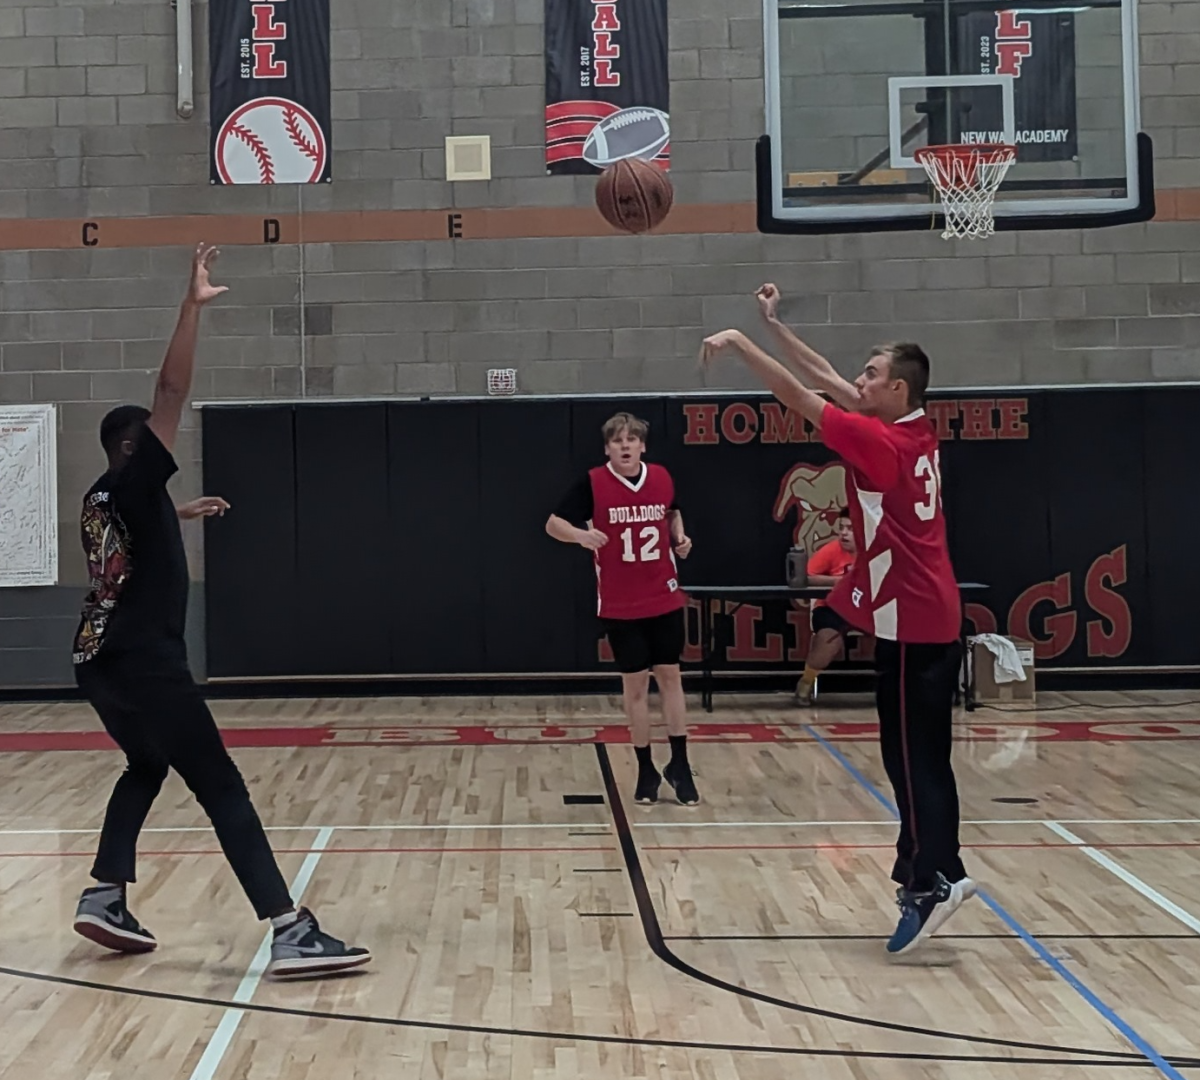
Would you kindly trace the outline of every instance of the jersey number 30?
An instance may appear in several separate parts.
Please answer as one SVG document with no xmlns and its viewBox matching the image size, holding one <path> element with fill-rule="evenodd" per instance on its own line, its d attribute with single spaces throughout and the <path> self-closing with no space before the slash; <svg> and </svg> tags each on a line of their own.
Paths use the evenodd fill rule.
<svg viewBox="0 0 1200 1080">
<path fill-rule="evenodd" d="M 919 479 L 924 479 L 926 496 L 924 500 L 915 503 L 914 508 L 921 521 L 928 521 L 933 519 L 940 504 L 940 453 L 935 451 L 931 463 L 930 456 L 922 455 L 918 460 L 914 475 Z"/>
<path fill-rule="evenodd" d="M 661 556 L 661 552 L 658 548 L 660 533 L 659 527 L 649 526 L 642 529 L 639 534 L 642 545 L 639 553 L 635 555 L 632 528 L 627 528 L 620 534 L 623 545 L 622 560 L 628 562 L 658 560 Z"/>
</svg>

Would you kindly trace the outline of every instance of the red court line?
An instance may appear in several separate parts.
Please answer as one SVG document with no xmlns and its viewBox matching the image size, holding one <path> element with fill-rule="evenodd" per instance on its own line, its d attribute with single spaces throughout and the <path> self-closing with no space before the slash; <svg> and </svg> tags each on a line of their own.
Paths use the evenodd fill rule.
<svg viewBox="0 0 1200 1080">
<path fill-rule="evenodd" d="M 618 847 L 382 847 L 274 848 L 275 854 L 376 854 L 413 853 L 430 854 L 585 853 L 616 852 Z M 894 850 L 894 844 L 840 843 L 812 843 L 804 844 L 682 845 L 639 845 L 641 851 L 733 851 L 812 850 L 816 851 L 855 850 Z M 1063 842 L 1031 843 L 995 843 L 962 844 L 966 849 L 1078 849 L 1079 845 Z M 1182 848 L 1200 847 L 1200 841 L 1172 842 L 1088 843 L 1088 847 L 1097 849 Z M 95 851 L 14 851 L 0 853 L 0 858 L 94 857 Z M 140 856 L 222 855 L 221 849 L 175 849 L 137 852 Z"/>
<path fill-rule="evenodd" d="M 551 744 L 628 744 L 630 736 L 625 724 L 573 723 L 568 725 L 515 723 L 511 724 L 420 726 L 393 725 L 229 728 L 222 732 L 227 745 L 234 748 L 358 747 L 459 745 L 464 746 Z M 1172 722 L 1092 721 L 973 723 L 955 725 L 956 741 L 997 742 L 1019 735 L 1040 742 L 1116 742 L 1200 739 L 1200 720 L 1181 720 Z M 811 743 L 811 738 L 794 723 L 729 723 L 719 722 L 697 725 L 689 734 L 691 743 Z M 102 730 L 44 732 L 0 732 L 0 753 L 115 750 L 115 745 Z M 879 727 L 873 720 L 815 724 L 822 737 L 835 742 L 875 742 Z"/>
</svg>

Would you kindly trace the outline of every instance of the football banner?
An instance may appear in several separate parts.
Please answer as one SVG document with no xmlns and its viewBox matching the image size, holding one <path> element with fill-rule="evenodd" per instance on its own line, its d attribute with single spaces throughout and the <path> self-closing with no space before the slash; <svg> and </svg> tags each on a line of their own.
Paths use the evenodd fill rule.
<svg viewBox="0 0 1200 1080">
<path fill-rule="evenodd" d="M 215 184 L 282 184 L 326 182 L 331 176 L 330 35 L 329 0 L 211 0 L 209 7 L 210 64 L 210 181 Z"/>
<path fill-rule="evenodd" d="M 1073 11 L 988 10 L 965 13 L 959 19 L 960 55 L 966 58 L 965 74 L 1012 75 L 1018 163 L 1070 160 L 1078 154 L 1078 131 L 1076 115 L 1075 20 Z M 975 143 L 1004 142 L 1000 94 L 979 92 L 970 95 L 971 110 L 959 119 L 960 129 L 951 141 Z"/>
<path fill-rule="evenodd" d="M 655 161 L 664 170 L 669 164 L 669 89 L 667 0 L 545 0 L 546 103 L 546 172 L 553 174 L 592 174 L 625 157 Z"/>
</svg>

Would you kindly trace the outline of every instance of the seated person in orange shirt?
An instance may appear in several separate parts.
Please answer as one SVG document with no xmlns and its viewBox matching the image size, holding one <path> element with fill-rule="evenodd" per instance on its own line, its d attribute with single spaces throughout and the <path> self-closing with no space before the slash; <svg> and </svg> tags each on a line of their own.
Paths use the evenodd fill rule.
<svg viewBox="0 0 1200 1080">
<path fill-rule="evenodd" d="M 812 628 L 814 632 L 805 669 L 796 691 L 797 703 L 801 705 L 813 705 L 816 679 L 841 653 L 849 625 L 822 600 L 813 600 L 812 605 Z M 848 509 L 842 509 L 837 520 L 837 536 L 816 551 L 807 562 L 808 584 L 816 586 L 833 586 L 853 565 L 857 553 Z"/>
</svg>

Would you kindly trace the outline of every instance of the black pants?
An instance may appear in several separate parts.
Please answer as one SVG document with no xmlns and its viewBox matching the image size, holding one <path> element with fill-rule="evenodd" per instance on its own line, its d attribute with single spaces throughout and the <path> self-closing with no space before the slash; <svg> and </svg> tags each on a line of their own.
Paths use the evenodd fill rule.
<svg viewBox="0 0 1200 1080">
<path fill-rule="evenodd" d="M 170 768 L 177 770 L 210 819 L 223 851 L 260 920 L 289 910 L 292 900 L 239 770 L 230 757 L 201 692 L 194 682 L 183 655 L 103 654 L 76 667 L 76 680 L 114 740 L 126 755 L 126 766 L 110 797 L 92 875 L 96 880 L 114 883 L 135 882 L 136 841 Z"/>
<path fill-rule="evenodd" d="M 953 705 L 961 659 L 960 643 L 911 645 L 878 639 L 876 647 L 877 697 L 882 755 L 901 820 L 893 881 L 918 893 L 932 888 L 940 871 L 952 884 L 966 876 L 959 852 L 959 800 L 951 761 Z"/>
</svg>

